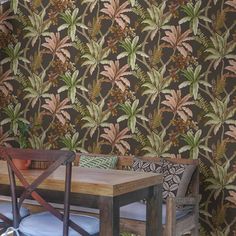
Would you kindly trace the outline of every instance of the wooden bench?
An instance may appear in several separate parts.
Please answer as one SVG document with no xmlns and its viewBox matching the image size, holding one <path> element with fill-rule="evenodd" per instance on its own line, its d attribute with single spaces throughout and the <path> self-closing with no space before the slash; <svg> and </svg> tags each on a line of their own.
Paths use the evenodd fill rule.
<svg viewBox="0 0 236 236">
<path fill-rule="evenodd" d="M 188 165 L 194 165 L 196 168 L 193 174 L 188 187 L 187 194 L 185 197 L 168 197 L 166 203 L 166 223 L 163 227 L 164 232 L 164 236 L 179 236 L 190 232 L 191 235 L 198 236 L 199 234 L 199 173 L 198 160 L 180 159 L 165 159 L 173 163 Z M 143 221 L 124 218 L 120 218 L 121 230 L 123 232 L 128 232 L 143 236 L 145 235 L 145 222 Z M 116 168 L 120 170 L 126 170 L 131 169 L 134 161 L 134 156 L 118 156 L 118 160 Z M 187 216 L 180 219 L 176 221 L 176 211 L 178 206 L 180 208 L 184 206 L 192 206 L 192 211 Z M 161 159 L 154 157 L 140 157 L 141 160 L 144 160 L 158 163 Z M 81 209 L 86 213 L 94 214 L 98 212 L 86 209 Z M 75 166 L 79 165 L 80 155 L 82 154 L 77 154 L 75 164 Z M 85 155 L 95 156 L 99 157 L 105 155 L 93 154 L 87 154 Z"/>
</svg>

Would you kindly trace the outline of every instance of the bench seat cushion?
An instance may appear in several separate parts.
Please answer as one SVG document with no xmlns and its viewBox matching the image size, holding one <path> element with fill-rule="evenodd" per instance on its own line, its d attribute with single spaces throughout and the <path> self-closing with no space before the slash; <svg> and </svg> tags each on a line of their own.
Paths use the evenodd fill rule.
<svg viewBox="0 0 236 236">
<path fill-rule="evenodd" d="M 122 218 L 131 219 L 135 220 L 146 221 L 146 204 L 140 202 L 136 202 L 122 207 L 120 209 L 120 217 Z M 176 211 L 176 219 L 181 219 L 181 218 L 186 216 L 190 213 L 192 212 L 193 207 L 191 206 L 187 207 L 184 207 L 186 208 L 180 210 L 180 209 Z M 97 209 L 82 207 L 78 207 L 76 210 L 86 213 L 97 214 L 99 214 L 99 210 Z M 162 221 L 164 225 L 166 221 L 166 204 L 163 204 L 162 207 Z"/>
<path fill-rule="evenodd" d="M 9 202 L 4 203 L 6 202 L 2 203 L 0 203 L 0 213 L 6 217 L 11 220 L 13 220 L 12 208 L 12 204 Z M 22 218 L 23 218 L 29 215 L 29 210 L 23 207 L 21 207 L 20 214 Z M 0 218 L 0 223 L 4 222 L 1 219 Z"/>
<path fill-rule="evenodd" d="M 23 219 L 20 224 L 19 229 L 22 235 L 27 236 L 58 236 L 62 235 L 63 223 L 63 222 L 58 219 L 48 212 L 43 212 L 41 213 L 33 214 Z M 98 219 L 94 217 L 81 215 L 71 214 L 70 219 L 80 226 L 82 228 L 88 232 L 89 234 L 93 236 L 98 235 L 99 231 L 99 221 Z M 69 232 L 69 236 L 79 236 L 80 234 L 72 229 L 70 227 Z"/>
<path fill-rule="evenodd" d="M 146 221 L 146 204 L 140 203 L 141 202 L 137 202 L 121 207 L 120 212 L 120 217 L 123 218 L 135 220 Z M 192 208 L 188 208 L 190 207 L 179 210 L 176 211 L 176 218 L 177 220 L 182 218 L 188 215 L 192 210 Z M 166 222 L 166 204 L 163 204 L 162 207 L 162 223 L 165 224 Z"/>
</svg>

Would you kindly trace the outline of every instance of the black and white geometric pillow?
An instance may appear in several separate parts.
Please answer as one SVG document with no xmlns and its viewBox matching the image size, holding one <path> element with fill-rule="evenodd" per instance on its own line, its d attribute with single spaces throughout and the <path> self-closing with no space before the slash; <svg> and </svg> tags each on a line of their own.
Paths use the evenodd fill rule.
<svg viewBox="0 0 236 236">
<path fill-rule="evenodd" d="M 158 173 L 162 173 L 162 165 L 163 165 L 162 161 L 158 162 L 157 163 L 143 160 L 136 158 L 134 158 L 134 163 L 133 161 L 132 169 L 133 171 L 148 172 Z"/>
<path fill-rule="evenodd" d="M 163 199 L 165 199 L 168 197 L 183 197 L 186 195 L 187 189 L 196 166 L 192 165 L 180 164 L 173 163 L 167 160 L 163 160 L 162 172 L 163 176 Z"/>
<path fill-rule="evenodd" d="M 163 159 L 156 163 L 156 162 L 147 161 L 136 158 L 134 158 L 134 162 L 132 166 L 132 170 L 137 171 L 158 173 L 163 175 L 163 200 L 166 200 L 167 197 L 184 197 L 186 194 L 191 178 L 196 167 L 194 165 L 184 164 L 177 164 L 167 160 Z"/>
</svg>

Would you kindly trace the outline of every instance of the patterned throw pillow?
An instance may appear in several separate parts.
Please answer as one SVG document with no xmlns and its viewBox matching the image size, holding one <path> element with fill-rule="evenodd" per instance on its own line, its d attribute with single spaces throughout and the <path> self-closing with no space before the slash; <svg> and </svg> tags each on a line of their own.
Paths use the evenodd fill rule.
<svg viewBox="0 0 236 236">
<path fill-rule="evenodd" d="M 134 158 L 134 161 L 131 169 L 134 171 L 146 172 L 161 173 L 162 169 L 162 165 L 163 165 L 162 161 L 158 162 L 154 162 L 138 159 L 140 158 Z M 140 203 L 146 204 L 146 200 L 144 199 L 139 201 L 142 202 Z"/>
<path fill-rule="evenodd" d="M 165 199 L 168 197 L 184 197 L 186 194 L 187 189 L 196 166 L 192 165 L 182 164 L 173 163 L 167 160 L 163 160 L 162 172 L 164 180 L 163 181 L 163 199 Z"/>
<path fill-rule="evenodd" d="M 175 197 L 183 197 L 186 195 L 187 189 L 194 171 L 196 167 L 194 165 L 180 164 L 174 163 L 164 159 L 161 159 L 160 162 L 155 163 L 155 162 L 140 160 L 142 159 L 135 158 L 133 163 L 132 170 L 136 171 L 149 172 L 158 173 L 163 174 L 163 200 L 167 200 L 165 199 L 170 196 Z"/>
<path fill-rule="evenodd" d="M 94 168 L 107 169 L 114 169 L 116 166 L 118 160 L 117 156 L 101 156 L 81 155 L 80 158 L 79 166 L 82 167 Z"/>
<path fill-rule="evenodd" d="M 134 158 L 134 161 L 132 166 L 132 170 L 135 171 L 148 172 L 161 173 L 162 169 L 162 165 L 163 165 L 162 161 L 155 163 L 157 162 L 154 162 L 143 160 L 136 158 Z"/>
</svg>

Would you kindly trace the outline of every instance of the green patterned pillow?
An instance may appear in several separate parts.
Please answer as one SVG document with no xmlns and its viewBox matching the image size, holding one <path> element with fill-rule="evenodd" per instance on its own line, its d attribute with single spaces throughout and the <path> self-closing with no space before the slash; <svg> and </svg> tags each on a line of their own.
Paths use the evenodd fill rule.
<svg viewBox="0 0 236 236">
<path fill-rule="evenodd" d="M 80 162 L 79 166 L 82 167 L 94 168 L 107 169 L 114 169 L 118 160 L 117 156 L 99 156 L 81 155 L 80 158 Z"/>
</svg>

